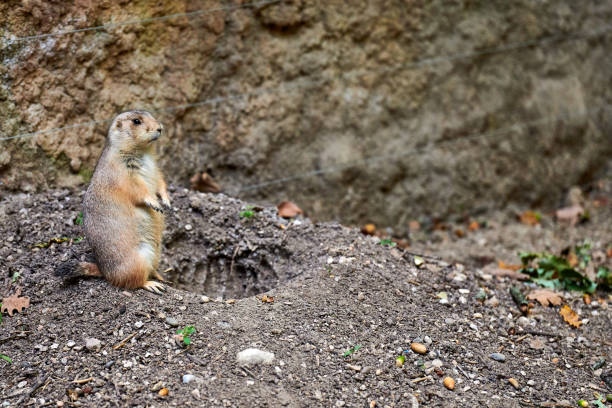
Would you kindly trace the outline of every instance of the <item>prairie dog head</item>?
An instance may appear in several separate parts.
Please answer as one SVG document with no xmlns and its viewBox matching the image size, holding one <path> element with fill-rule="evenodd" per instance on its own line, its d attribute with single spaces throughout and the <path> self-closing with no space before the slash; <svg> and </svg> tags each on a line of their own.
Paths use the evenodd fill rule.
<svg viewBox="0 0 612 408">
<path fill-rule="evenodd" d="M 120 114 L 115 118 L 109 130 L 108 136 L 108 140 L 111 146 L 117 147 L 123 150 L 142 150 L 146 149 L 156 140 L 160 137 L 163 129 L 162 124 L 155 119 L 149 112 L 143 111 L 128 111 Z"/>
</svg>

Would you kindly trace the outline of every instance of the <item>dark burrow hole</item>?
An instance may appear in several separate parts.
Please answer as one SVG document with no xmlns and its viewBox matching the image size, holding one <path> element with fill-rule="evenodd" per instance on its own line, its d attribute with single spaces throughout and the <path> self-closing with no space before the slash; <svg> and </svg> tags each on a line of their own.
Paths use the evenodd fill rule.
<svg viewBox="0 0 612 408">
<path fill-rule="evenodd" d="M 186 257 L 175 260 L 169 259 L 168 265 L 173 269 L 165 273 L 168 280 L 172 281 L 176 288 L 208 296 L 212 298 L 237 299 L 257 295 L 271 290 L 300 274 L 298 266 L 289 262 L 289 254 L 284 248 L 266 248 L 258 247 L 254 249 L 238 247 L 237 249 L 216 251 L 212 253 Z"/>
</svg>

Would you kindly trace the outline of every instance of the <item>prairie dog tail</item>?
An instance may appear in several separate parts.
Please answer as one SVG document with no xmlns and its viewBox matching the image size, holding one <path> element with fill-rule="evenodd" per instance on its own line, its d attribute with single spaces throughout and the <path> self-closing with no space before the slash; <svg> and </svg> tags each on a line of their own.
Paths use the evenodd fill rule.
<svg viewBox="0 0 612 408">
<path fill-rule="evenodd" d="M 79 278 L 86 277 L 104 277 L 95 263 L 87 262 L 80 262 L 73 260 L 71 260 L 64 263 L 57 268 L 54 275 L 61 277 L 66 281 L 70 281 L 75 280 Z"/>
</svg>

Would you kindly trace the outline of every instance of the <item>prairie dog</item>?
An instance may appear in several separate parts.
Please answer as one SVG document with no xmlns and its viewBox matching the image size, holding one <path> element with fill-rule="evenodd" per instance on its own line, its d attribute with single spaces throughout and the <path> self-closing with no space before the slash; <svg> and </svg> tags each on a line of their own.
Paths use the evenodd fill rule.
<svg viewBox="0 0 612 408">
<path fill-rule="evenodd" d="M 143 111 L 128 111 L 116 116 L 110 127 L 106 144 L 96 166 L 93 176 L 84 198 L 83 208 L 85 235 L 93 251 L 96 263 L 80 262 L 83 275 L 103 277 L 115 286 L 132 289 L 143 288 L 155 293 L 161 293 L 165 288 L 161 283 L 150 279 L 164 280 L 157 271 L 161 252 L 161 241 L 164 224 L 163 206 L 169 209 L 170 201 L 163 176 L 157 165 L 154 143 L 161 135 L 163 127 L 150 113 Z"/>
</svg>

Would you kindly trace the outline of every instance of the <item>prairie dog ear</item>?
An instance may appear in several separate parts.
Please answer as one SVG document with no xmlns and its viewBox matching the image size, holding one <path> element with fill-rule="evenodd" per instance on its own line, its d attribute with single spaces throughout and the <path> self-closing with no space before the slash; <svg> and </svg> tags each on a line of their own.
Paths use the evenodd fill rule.
<svg viewBox="0 0 612 408">
<path fill-rule="evenodd" d="M 123 128 L 122 127 L 122 121 L 118 120 L 120 121 L 117 121 L 117 123 L 116 127 L 119 129 Z"/>
</svg>

